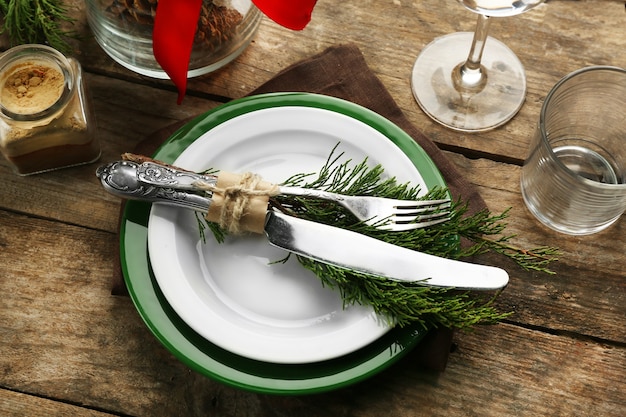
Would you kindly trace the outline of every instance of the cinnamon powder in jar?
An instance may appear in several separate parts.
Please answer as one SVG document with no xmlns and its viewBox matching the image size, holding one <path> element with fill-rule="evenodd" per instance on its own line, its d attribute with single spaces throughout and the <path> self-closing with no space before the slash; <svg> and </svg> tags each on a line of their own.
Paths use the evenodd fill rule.
<svg viewBox="0 0 626 417">
<path fill-rule="evenodd" d="M 0 101 L 5 108 L 9 111 L 16 114 L 34 114 L 45 110 L 52 106 L 61 96 L 65 82 L 63 74 L 58 70 L 43 63 L 29 62 L 19 64 L 8 71 L 9 75 L 4 83 L 0 97 Z"/>
<path fill-rule="evenodd" d="M 24 45 L 7 51 L 0 59 L 0 149 L 4 155 L 13 165 L 15 171 L 21 175 L 31 174 L 94 161 L 100 156 L 100 147 L 95 139 L 92 118 L 82 80 L 82 71 L 77 61 L 66 58 L 56 50 L 42 45 Z"/>
</svg>

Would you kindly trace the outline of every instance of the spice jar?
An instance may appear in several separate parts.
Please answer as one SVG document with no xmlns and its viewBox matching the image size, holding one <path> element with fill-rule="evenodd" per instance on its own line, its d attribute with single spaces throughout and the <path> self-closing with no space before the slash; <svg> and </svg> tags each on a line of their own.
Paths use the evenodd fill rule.
<svg viewBox="0 0 626 417">
<path fill-rule="evenodd" d="M 129 1 L 125 0 L 86 0 L 86 14 L 89 25 L 97 42 L 108 55 L 119 64 L 139 74 L 159 79 L 167 79 L 168 76 L 157 62 L 153 54 L 152 34 L 158 0 Z M 199 19 L 188 68 L 188 77 L 195 77 L 215 71 L 232 61 L 244 51 L 251 42 L 263 16 L 258 8 L 249 0 L 203 0 Z"/>
<path fill-rule="evenodd" d="M 100 157 L 100 147 L 95 135 L 95 127 L 82 78 L 82 71 L 79 63 L 74 58 L 67 58 L 55 49 L 42 45 L 29 44 L 15 47 L 0 55 L 0 150 L 7 160 L 11 162 L 17 174 L 26 175 L 92 162 Z"/>
</svg>

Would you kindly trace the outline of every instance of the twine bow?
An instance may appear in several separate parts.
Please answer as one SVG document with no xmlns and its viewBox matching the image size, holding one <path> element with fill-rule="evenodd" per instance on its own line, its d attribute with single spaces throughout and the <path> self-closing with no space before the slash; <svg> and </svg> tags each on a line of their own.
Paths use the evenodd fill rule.
<svg viewBox="0 0 626 417">
<path fill-rule="evenodd" d="M 202 6 L 203 0 L 158 0 L 153 31 L 153 51 L 155 58 L 162 68 L 168 75 L 178 90 L 178 105 L 182 102 L 186 91 L 187 81 L 187 74 L 193 43 Z M 261 12 L 277 23 L 289 29 L 296 30 L 303 30 L 311 19 L 311 14 L 317 0 L 251 0 Z"/>
<path fill-rule="evenodd" d="M 264 224 L 269 198 L 279 194 L 278 186 L 262 180 L 260 176 L 249 172 L 238 174 L 227 172 L 221 172 L 218 176 L 217 184 L 213 185 L 202 181 L 194 183 L 194 187 L 204 191 L 212 192 L 212 203 L 206 217 L 208 221 L 215 222 L 223 229 L 234 235 L 242 234 L 246 232 L 263 233 Z"/>
</svg>

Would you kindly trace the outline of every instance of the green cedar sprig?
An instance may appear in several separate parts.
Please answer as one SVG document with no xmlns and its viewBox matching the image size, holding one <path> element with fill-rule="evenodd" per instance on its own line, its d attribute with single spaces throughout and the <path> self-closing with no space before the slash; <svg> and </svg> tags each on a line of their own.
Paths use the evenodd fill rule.
<svg viewBox="0 0 626 417">
<path fill-rule="evenodd" d="M 552 273 L 546 266 L 558 256 L 558 249 L 545 247 L 529 250 L 519 249 L 509 243 L 514 235 L 502 235 L 506 225 L 503 221 L 508 215 L 508 210 L 495 216 L 486 209 L 471 215 L 467 215 L 468 205 L 459 201 L 452 203 L 450 220 L 435 226 L 403 232 L 384 231 L 357 221 L 348 211 L 330 202 L 300 197 L 278 195 L 269 201 L 276 208 L 298 217 L 336 226 L 368 235 L 396 245 L 444 257 L 456 259 L 488 252 L 495 252 L 509 257 L 523 268 Z M 468 328 L 478 324 L 495 324 L 511 314 L 499 312 L 493 303 L 500 292 L 493 294 L 428 287 L 414 283 L 400 282 L 327 265 L 297 255 L 298 262 L 305 268 L 316 274 L 324 286 L 338 291 L 341 295 L 344 305 L 369 305 L 382 317 L 399 326 L 417 323 L 424 327 Z M 351 195 L 371 195 L 400 199 L 438 199 L 448 195 L 447 189 L 436 187 L 421 196 L 419 188 L 397 183 L 396 179 L 385 177 L 383 166 L 368 167 L 367 159 L 355 165 L 349 160 L 342 162 L 343 153 L 335 154 L 335 148 L 318 174 L 298 174 L 286 180 L 284 185 L 321 189 Z M 208 224 L 219 242 L 226 236 L 217 226 Z M 461 238 L 467 239 L 471 245 L 460 245 Z"/>
<path fill-rule="evenodd" d="M 0 33 L 7 33 L 11 42 L 12 46 L 29 43 L 38 44 L 46 44 L 64 53 L 70 53 L 72 49 L 66 39 L 78 36 L 75 32 L 62 29 L 61 22 L 73 23 L 75 19 L 69 17 L 67 8 L 61 0 L 0 0 L 0 11 L 3 15 L 4 21 Z"/>
</svg>

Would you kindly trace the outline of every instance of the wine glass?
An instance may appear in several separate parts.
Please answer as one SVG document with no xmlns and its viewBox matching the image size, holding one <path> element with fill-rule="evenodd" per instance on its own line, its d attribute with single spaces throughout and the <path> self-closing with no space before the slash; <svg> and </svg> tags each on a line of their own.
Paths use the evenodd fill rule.
<svg viewBox="0 0 626 417">
<path fill-rule="evenodd" d="M 424 48 L 417 58 L 413 68 L 411 83 L 414 96 L 423 111 L 434 120 L 445 126 L 459 131 L 474 132 L 489 130 L 506 123 L 518 112 L 524 101 L 526 93 L 526 79 L 523 66 L 515 54 L 506 45 L 494 38 L 487 35 L 492 17 L 502 17 L 520 14 L 540 4 L 546 0 L 457 0 L 470 10 L 479 15 L 475 32 L 459 32 L 437 38 Z"/>
</svg>

